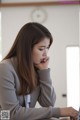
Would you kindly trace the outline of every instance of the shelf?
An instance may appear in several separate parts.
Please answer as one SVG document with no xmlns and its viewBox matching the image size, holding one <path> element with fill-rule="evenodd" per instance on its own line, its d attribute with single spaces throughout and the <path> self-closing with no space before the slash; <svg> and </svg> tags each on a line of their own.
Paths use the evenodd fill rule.
<svg viewBox="0 0 80 120">
<path fill-rule="evenodd" d="M 19 2 L 15 3 L 0 3 L 0 7 L 19 7 L 32 6 L 48 6 L 61 5 L 80 5 L 80 1 L 78 0 L 74 1 L 61 1 L 47 2 L 21 2 L 17 3 Z"/>
</svg>

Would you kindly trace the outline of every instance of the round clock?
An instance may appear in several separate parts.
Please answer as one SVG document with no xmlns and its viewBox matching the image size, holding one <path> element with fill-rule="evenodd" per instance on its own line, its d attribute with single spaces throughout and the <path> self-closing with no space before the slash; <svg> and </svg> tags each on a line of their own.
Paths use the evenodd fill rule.
<svg viewBox="0 0 80 120">
<path fill-rule="evenodd" d="M 47 13 L 42 7 L 38 7 L 34 9 L 31 14 L 31 18 L 33 22 L 37 22 L 42 23 L 47 19 Z"/>
</svg>

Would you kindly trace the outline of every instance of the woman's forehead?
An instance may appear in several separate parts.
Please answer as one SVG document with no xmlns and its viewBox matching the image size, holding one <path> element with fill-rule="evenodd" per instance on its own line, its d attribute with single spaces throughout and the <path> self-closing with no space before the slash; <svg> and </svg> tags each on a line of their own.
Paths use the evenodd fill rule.
<svg viewBox="0 0 80 120">
<path fill-rule="evenodd" d="M 50 39 L 49 38 L 45 38 L 43 39 L 38 43 L 36 44 L 39 45 L 45 45 L 43 46 L 48 45 L 50 44 Z"/>
</svg>

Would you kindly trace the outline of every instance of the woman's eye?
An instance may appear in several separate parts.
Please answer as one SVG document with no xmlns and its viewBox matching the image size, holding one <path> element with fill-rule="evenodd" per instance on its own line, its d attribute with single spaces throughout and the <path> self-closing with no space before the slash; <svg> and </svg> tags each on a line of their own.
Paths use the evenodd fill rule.
<svg viewBox="0 0 80 120">
<path fill-rule="evenodd" d="M 45 49 L 39 48 L 40 51 L 43 51 Z"/>
</svg>

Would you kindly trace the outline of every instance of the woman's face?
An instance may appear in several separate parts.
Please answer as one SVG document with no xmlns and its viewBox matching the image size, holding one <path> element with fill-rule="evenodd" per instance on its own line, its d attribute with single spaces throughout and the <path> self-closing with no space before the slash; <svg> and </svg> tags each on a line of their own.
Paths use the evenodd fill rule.
<svg viewBox="0 0 80 120">
<path fill-rule="evenodd" d="M 50 39 L 46 38 L 43 39 L 43 40 L 33 46 L 32 53 L 32 57 L 34 65 L 35 64 L 39 64 L 42 60 L 47 58 L 47 55 L 50 43 Z"/>
</svg>

